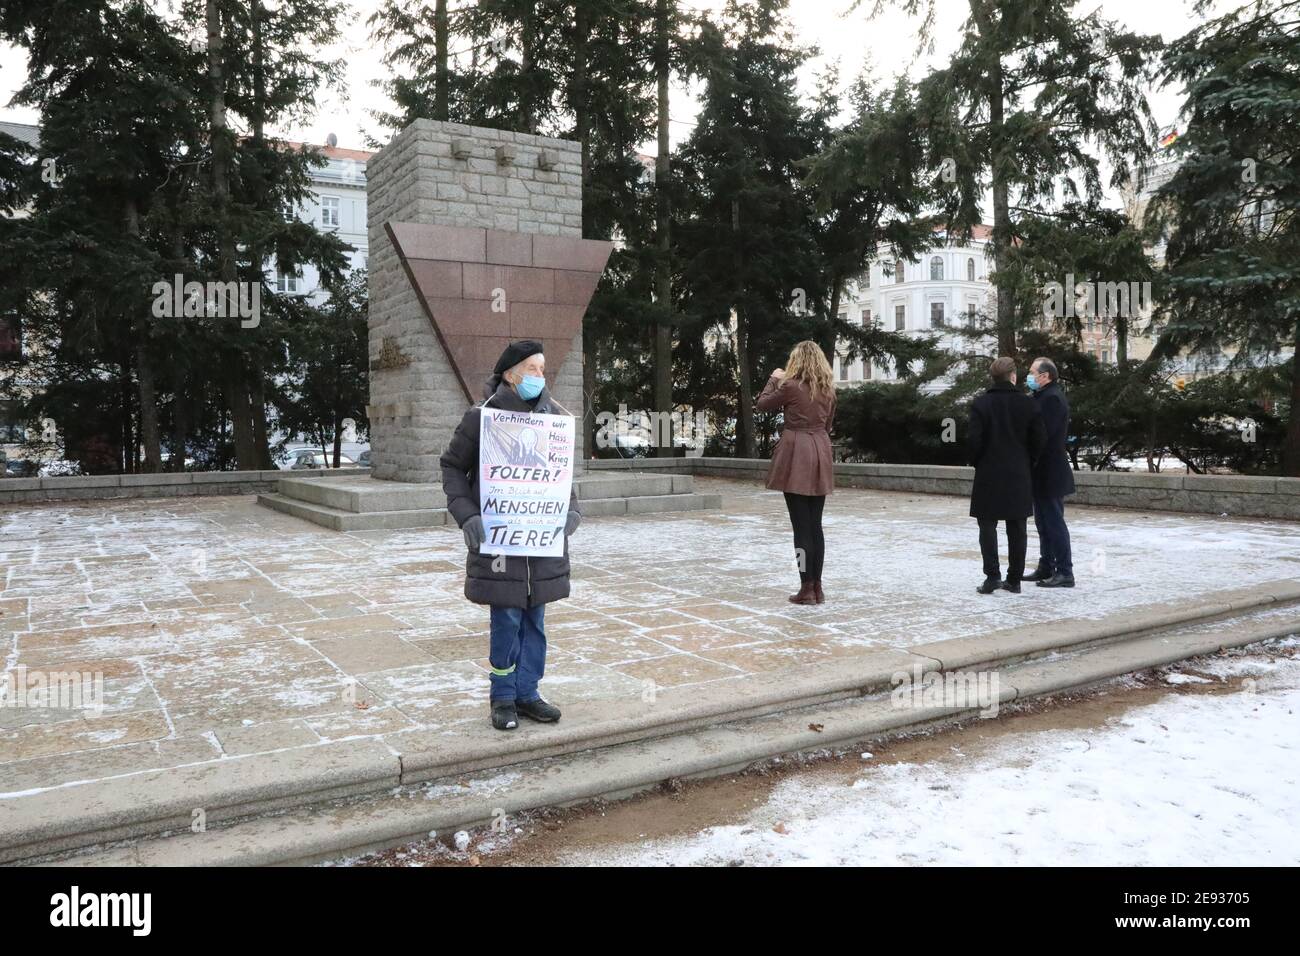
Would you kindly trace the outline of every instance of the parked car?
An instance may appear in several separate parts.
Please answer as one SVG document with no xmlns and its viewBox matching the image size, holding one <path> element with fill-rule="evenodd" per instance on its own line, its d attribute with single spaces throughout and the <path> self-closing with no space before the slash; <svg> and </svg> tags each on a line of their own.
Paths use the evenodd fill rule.
<svg viewBox="0 0 1300 956">
<path fill-rule="evenodd" d="M 356 462 L 358 466 L 367 468 L 371 467 L 371 452 L 369 448 L 367 448 L 357 457 Z"/>
<path fill-rule="evenodd" d="M 298 449 L 289 453 L 289 467 L 291 470 L 333 468 L 333 453 L 326 454 L 317 449 Z M 348 455 L 339 454 L 339 467 L 355 467 L 356 463 Z"/>
<path fill-rule="evenodd" d="M 21 459 L 10 459 L 5 464 L 5 469 L 4 473 L 6 477 L 32 477 L 37 475 L 39 471 L 39 463 Z"/>
</svg>

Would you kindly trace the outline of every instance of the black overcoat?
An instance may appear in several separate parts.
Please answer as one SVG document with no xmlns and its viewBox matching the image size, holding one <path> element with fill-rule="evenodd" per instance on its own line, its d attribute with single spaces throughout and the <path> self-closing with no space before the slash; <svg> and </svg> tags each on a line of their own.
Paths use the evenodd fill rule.
<svg viewBox="0 0 1300 956">
<path fill-rule="evenodd" d="M 1028 518 L 1033 512 L 1031 468 L 1043 451 L 1046 438 L 1044 424 L 1033 401 L 1010 382 L 997 382 L 972 402 L 968 438 L 969 459 L 975 470 L 970 509 L 972 517 L 998 520 Z"/>
<path fill-rule="evenodd" d="M 1068 399 L 1058 383 L 1054 381 L 1033 394 L 1033 402 L 1043 420 L 1046 432 L 1046 444 L 1043 454 L 1033 468 L 1033 488 L 1035 498 L 1062 498 L 1075 493 L 1076 489 L 1073 471 L 1066 447 L 1070 416 Z"/>
<path fill-rule="evenodd" d="M 465 595 L 470 601 L 480 604 L 522 608 L 532 607 L 569 597 L 570 591 L 570 566 L 567 535 L 563 555 L 552 557 L 495 556 L 472 550 L 467 553 Z M 481 406 L 477 405 L 467 410 L 440 460 L 448 510 L 459 527 L 480 512 L 479 465 Z M 532 411 L 545 414 L 564 414 L 553 402 L 545 387 L 536 400 L 530 403 L 521 398 L 509 384 L 502 381 L 484 402 L 491 407 L 520 412 Z M 570 511 L 579 512 L 575 482 L 569 504 Z"/>
</svg>

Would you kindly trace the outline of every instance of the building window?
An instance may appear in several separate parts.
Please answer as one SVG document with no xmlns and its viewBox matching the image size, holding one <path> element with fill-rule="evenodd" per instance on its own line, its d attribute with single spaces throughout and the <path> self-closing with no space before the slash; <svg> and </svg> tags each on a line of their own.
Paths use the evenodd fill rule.
<svg viewBox="0 0 1300 956">
<path fill-rule="evenodd" d="M 896 284 L 901 284 L 904 280 L 904 266 L 902 260 L 895 260 L 894 265 L 894 280 Z"/>
<path fill-rule="evenodd" d="M 872 314 L 870 309 L 863 309 L 861 313 L 861 325 L 864 327 L 871 326 Z"/>
<path fill-rule="evenodd" d="M 339 197 L 331 196 L 321 196 L 321 222 L 322 226 L 329 226 L 338 227 L 340 224 L 340 201 Z"/>
<path fill-rule="evenodd" d="M 938 256 L 933 256 L 930 261 L 930 278 L 932 281 L 943 280 L 943 263 L 942 258 Z"/>
<path fill-rule="evenodd" d="M 903 331 L 906 326 L 906 320 L 905 305 L 897 305 L 895 308 L 895 331 Z"/>
<path fill-rule="evenodd" d="M 15 361 L 22 359 L 22 333 L 20 317 L 15 313 L 0 314 L 0 361 Z"/>
<path fill-rule="evenodd" d="M 16 403 L 4 400 L 0 405 L 0 442 L 8 444 L 18 444 L 26 441 L 26 428 L 19 419 L 16 408 Z"/>
<path fill-rule="evenodd" d="M 1101 353 L 1101 364 L 1104 366 L 1110 364 L 1110 354 L 1108 350 L 1103 350 Z"/>
<path fill-rule="evenodd" d="M 844 355 L 838 355 L 838 367 L 839 373 L 838 377 L 840 381 L 848 381 L 848 363 Z"/>
<path fill-rule="evenodd" d="M 296 294 L 300 291 L 299 286 L 299 278 L 297 275 L 281 273 L 277 270 L 275 278 L 275 288 L 278 293 L 289 294 Z"/>
<path fill-rule="evenodd" d="M 972 282 L 975 281 L 976 275 L 976 267 L 974 258 L 968 258 L 967 265 L 967 280 Z"/>
<path fill-rule="evenodd" d="M 930 305 L 930 318 L 931 328 L 941 328 L 944 323 L 944 302 L 932 302 Z"/>
<path fill-rule="evenodd" d="M 968 303 L 967 307 L 966 324 L 969 327 L 973 327 L 976 325 L 977 317 L 977 307 L 975 303 Z"/>
</svg>

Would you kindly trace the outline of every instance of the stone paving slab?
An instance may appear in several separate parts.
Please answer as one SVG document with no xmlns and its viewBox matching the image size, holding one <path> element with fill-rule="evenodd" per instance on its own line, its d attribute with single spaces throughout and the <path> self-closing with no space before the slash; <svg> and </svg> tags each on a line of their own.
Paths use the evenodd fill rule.
<svg viewBox="0 0 1300 956">
<path fill-rule="evenodd" d="M 1047 624 L 1144 615 L 1178 619 L 1210 593 L 1232 588 L 1299 598 L 1300 530 L 1293 522 L 1071 508 L 1078 589 L 977 597 L 976 529 L 962 499 L 869 490 L 838 489 L 827 505 L 826 605 L 795 608 L 784 599 L 797 585 L 783 499 L 756 484 L 698 477 L 695 491 L 722 495 L 724 510 L 588 520 L 573 540 L 573 598 L 548 608 L 549 660 L 543 691 L 567 710 L 559 728 L 528 726 L 509 736 L 487 728 L 486 610 L 463 599 L 463 543 L 457 529 L 332 533 L 259 507 L 247 496 L 9 506 L 0 511 L 0 651 L 5 667 L 103 675 L 103 714 L 94 716 L 42 707 L 0 708 L 0 804 L 36 796 L 65 807 L 95 803 L 94 781 L 147 779 L 158 771 L 290 758 L 306 769 L 335 742 L 369 741 L 381 766 L 402 756 L 410 772 L 431 774 L 510 748 L 568 746 L 583 738 L 583 725 L 632 734 L 639 725 L 709 719 L 719 706 L 770 706 L 779 688 L 845 687 L 868 670 L 878 674 L 912 652 L 959 660 L 963 640 L 1000 635 L 1008 647 Z M 1233 597 L 1214 595 L 1226 610 Z"/>
</svg>

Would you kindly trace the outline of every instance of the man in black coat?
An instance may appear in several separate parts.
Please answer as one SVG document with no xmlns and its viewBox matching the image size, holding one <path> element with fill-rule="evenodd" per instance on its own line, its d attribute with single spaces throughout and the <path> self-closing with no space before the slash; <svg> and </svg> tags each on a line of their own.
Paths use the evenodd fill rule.
<svg viewBox="0 0 1300 956">
<path fill-rule="evenodd" d="M 1068 399 L 1059 384 L 1057 367 L 1049 358 L 1039 357 L 1031 367 L 1027 382 L 1046 429 L 1046 448 L 1033 470 L 1033 495 L 1034 515 L 1040 550 L 1038 568 L 1025 580 L 1035 580 L 1039 587 L 1074 587 L 1070 536 L 1064 515 L 1064 498 L 1076 491 L 1073 472 L 1066 448 L 1070 414 Z"/>
<path fill-rule="evenodd" d="M 1046 438 L 1043 423 L 1031 399 L 1016 387 L 1015 363 L 1010 357 L 999 357 L 990 366 L 991 387 L 972 402 L 968 438 L 969 461 L 976 467 L 969 514 L 977 519 L 985 580 L 976 590 L 984 595 L 1000 588 L 1019 594 L 1027 544 L 1027 519 L 1033 512 L 1031 468 L 1042 452 Z M 997 541 L 997 521 L 1005 521 L 1009 550 L 1006 582 L 1001 579 Z"/>
<path fill-rule="evenodd" d="M 482 554 L 480 547 L 487 538 L 480 511 L 479 473 L 482 406 L 543 414 L 568 414 L 552 399 L 545 385 L 542 344 L 528 339 L 509 345 L 496 364 L 493 377 L 486 382 L 483 405 L 472 406 L 465 414 L 440 461 L 448 511 L 464 533 L 467 550 L 465 594 L 470 601 L 490 606 L 490 634 L 489 651 L 492 725 L 498 730 L 514 730 L 519 714 L 544 723 L 558 721 L 561 710 L 541 698 L 537 686 L 544 673 L 546 646 L 544 627 L 544 604 L 570 596 L 570 566 L 567 540 L 580 523 L 575 484 L 571 493 L 565 528 L 564 555 L 535 557 Z"/>
</svg>

